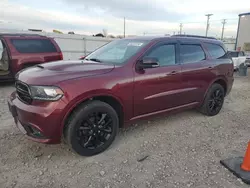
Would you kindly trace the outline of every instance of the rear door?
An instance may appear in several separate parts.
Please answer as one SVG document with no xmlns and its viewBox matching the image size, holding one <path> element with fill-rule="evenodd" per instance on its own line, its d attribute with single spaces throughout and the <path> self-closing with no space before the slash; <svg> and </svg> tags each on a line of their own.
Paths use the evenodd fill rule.
<svg viewBox="0 0 250 188">
<path fill-rule="evenodd" d="M 200 42 L 181 42 L 180 45 L 180 51 L 181 65 L 182 75 L 183 91 L 185 91 L 184 99 L 182 99 L 183 104 L 187 104 L 199 102 L 201 101 L 203 97 L 203 93 L 205 92 L 205 84 L 207 81 L 205 77 L 204 76 L 209 70 L 209 66 L 204 66 L 209 64 L 208 63 L 207 56 Z"/>
</svg>

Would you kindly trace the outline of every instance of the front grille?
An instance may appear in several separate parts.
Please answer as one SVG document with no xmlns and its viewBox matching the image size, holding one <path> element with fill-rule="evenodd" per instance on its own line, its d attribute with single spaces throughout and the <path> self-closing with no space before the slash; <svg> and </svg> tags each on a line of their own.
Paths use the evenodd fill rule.
<svg viewBox="0 0 250 188">
<path fill-rule="evenodd" d="M 27 104 L 31 104 L 32 102 L 32 98 L 30 94 L 29 87 L 29 86 L 21 82 L 17 81 L 16 84 L 16 90 L 18 98 L 23 102 Z"/>
</svg>

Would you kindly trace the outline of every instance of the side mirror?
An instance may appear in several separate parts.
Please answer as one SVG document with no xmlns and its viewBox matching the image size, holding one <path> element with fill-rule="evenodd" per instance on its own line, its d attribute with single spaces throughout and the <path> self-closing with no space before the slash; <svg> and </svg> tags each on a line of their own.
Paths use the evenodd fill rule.
<svg viewBox="0 0 250 188">
<path fill-rule="evenodd" d="M 84 60 L 86 56 L 82 56 L 78 59 L 80 60 Z"/>
<path fill-rule="evenodd" d="M 137 63 L 137 68 L 140 70 L 151 68 L 154 68 L 159 67 L 158 59 L 156 58 L 150 57 L 146 57 L 144 58 Z"/>
</svg>

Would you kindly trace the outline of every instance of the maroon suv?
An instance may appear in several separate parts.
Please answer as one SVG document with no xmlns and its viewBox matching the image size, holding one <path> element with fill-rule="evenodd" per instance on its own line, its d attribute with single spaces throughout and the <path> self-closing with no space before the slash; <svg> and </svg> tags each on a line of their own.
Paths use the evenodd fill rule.
<svg viewBox="0 0 250 188">
<path fill-rule="evenodd" d="M 87 56 L 84 60 L 75 62 L 61 61 L 42 64 L 17 73 L 16 91 L 10 95 L 9 108 L 17 125 L 23 133 L 33 140 L 44 143 L 60 143 L 62 137 L 74 151 L 81 155 L 88 156 L 100 153 L 109 147 L 115 138 L 119 127 L 123 127 L 137 120 L 160 114 L 195 108 L 199 109 L 202 113 L 211 116 L 218 114 L 222 107 L 226 95 L 230 92 L 234 80 L 232 60 L 229 58 L 222 42 L 214 39 L 198 37 L 183 36 L 171 36 L 173 37 L 155 38 L 147 37 L 116 40 L 104 46 Z"/>
<path fill-rule="evenodd" d="M 13 80 L 16 73 L 21 70 L 28 67 L 38 64 L 52 61 L 61 60 L 63 59 L 62 53 L 59 47 L 55 41 L 51 38 L 34 34 L 8 34 L 0 33 L 0 81 Z"/>
</svg>

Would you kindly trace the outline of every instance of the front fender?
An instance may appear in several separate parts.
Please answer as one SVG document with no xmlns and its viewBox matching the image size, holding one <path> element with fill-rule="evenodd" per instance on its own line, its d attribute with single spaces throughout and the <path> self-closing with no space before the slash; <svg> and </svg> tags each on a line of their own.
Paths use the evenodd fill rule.
<svg viewBox="0 0 250 188">
<path fill-rule="evenodd" d="M 64 111 L 63 112 L 63 118 L 61 122 L 60 128 L 61 132 L 61 134 L 63 133 L 63 129 L 66 121 L 69 116 L 74 109 L 79 105 L 84 102 L 90 100 L 92 98 L 100 96 L 104 96 L 111 97 L 115 99 L 121 104 L 123 110 L 124 108 L 124 103 L 119 97 L 112 94 L 111 91 L 107 90 L 105 90 L 99 89 L 101 90 L 97 90 L 89 92 L 83 93 L 83 94 L 76 97 L 67 104 Z M 124 109 L 123 111 L 125 112 Z M 64 98 L 63 100 L 65 100 Z"/>
</svg>

